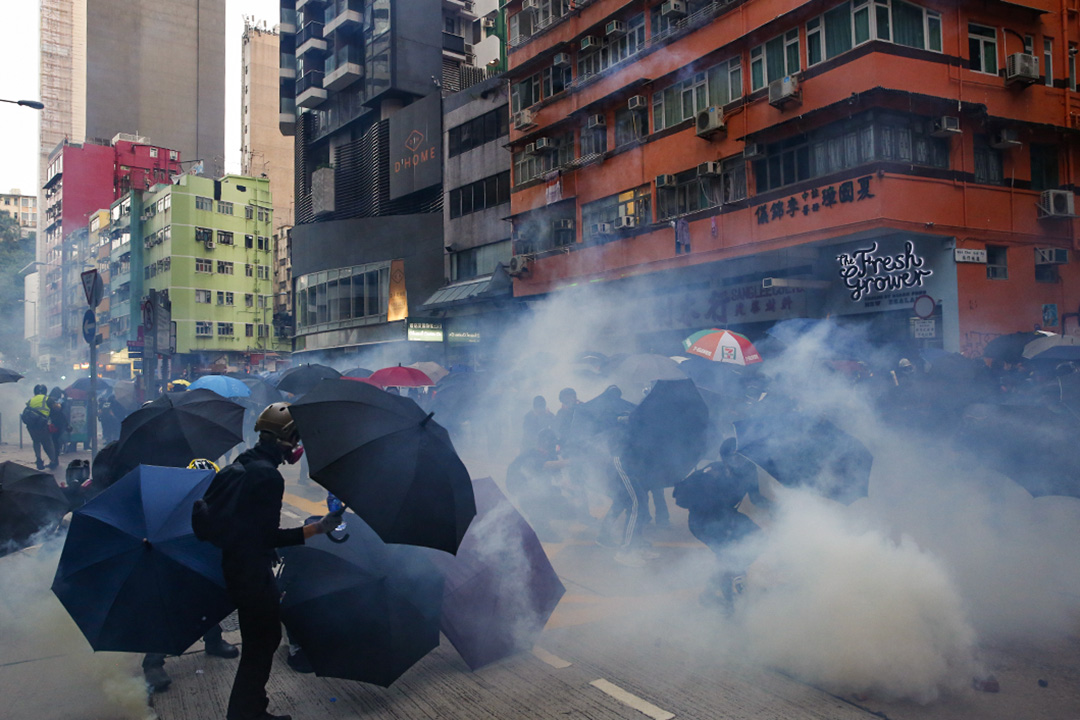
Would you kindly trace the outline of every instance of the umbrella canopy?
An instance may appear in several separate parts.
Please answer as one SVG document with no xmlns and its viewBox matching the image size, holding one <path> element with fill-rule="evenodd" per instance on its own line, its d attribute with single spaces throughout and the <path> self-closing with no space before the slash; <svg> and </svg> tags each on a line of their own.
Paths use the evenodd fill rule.
<svg viewBox="0 0 1080 720">
<path fill-rule="evenodd" d="M 224 589 L 220 549 L 194 538 L 190 523 L 192 505 L 204 494 L 214 476 L 213 471 L 143 466 L 135 469 L 74 513 L 52 587 L 58 598 L 96 651 L 180 654 L 234 609 Z"/>
<path fill-rule="evenodd" d="M 383 387 L 423 387 L 436 385 L 434 381 L 424 372 L 413 367 L 397 366 L 384 368 L 374 372 L 369 377 L 370 381 Z"/>
<path fill-rule="evenodd" d="M 1076 348 L 1080 349 L 1080 339 L 1070 335 L 1065 335 L 1053 334 L 1051 335 L 1045 335 L 1032 341 L 1025 345 L 1021 355 L 1025 359 L 1031 359 L 1053 348 Z"/>
<path fill-rule="evenodd" d="M 292 641 L 302 646 L 317 675 L 368 682 L 387 687 L 439 644 L 439 622 L 444 582 L 422 549 L 401 545 L 387 545 L 358 518 L 350 513 L 345 516 L 349 537 L 339 544 L 322 535 L 308 539 L 304 545 L 283 549 L 284 562 L 279 584 L 282 592 L 282 618 Z"/>
<path fill-rule="evenodd" d="M 684 350 L 689 354 L 699 356 L 717 362 L 725 362 L 741 365 L 747 365 L 763 361 L 760 354 L 749 339 L 742 335 L 729 330 L 713 329 L 700 331 L 690 336 L 683 341 Z"/>
<path fill-rule="evenodd" d="M 175 467 L 186 467 L 193 458 L 215 459 L 243 440 L 242 427 L 244 407 L 207 389 L 198 389 L 181 393 L 167 393 L 127 416 L 122 422 L 116 457 L 117 467 L 132 468 L 140 464 L 152 464 Z"/>
<path fill-rule="evenodd" d="M 848 504 L 867 495 L 873 457 L 862 443 L 827 420 L 795 412 L 763 416 L 734 423 L 739 452 L 766 470 L 781 483 L 789 487 L 808 486 L 831 499 Z"/>
<path fill-rule="evenodd" d="M 668 357 L 655 354 L 634 354 L 626 357 L 616 366 L 609 365 L 612 369 L 609 374 L 610 381 L 620 387 L 631 401 L 640 402 L 654 381 L 686 379 L 687 375 L 675 361 Z"/>
<path fill-rule="evenodd" d="M 91 378 L 83 376 L 77 379 L 65 389 L 65 393 L 71 396 L 71 391 L 76 390 L 88 393 L 91 391 Z M 107 378 L 97 377 L 97 390 L 99 395 L 107 392 L 115 386 L 117 381 Z"/>
<path fill-rule="evenodd" d="M 580 440 L 588 438 L 604 433 L 613 433 L 618 427 L 618 417 L 628 415 L 637 406 L 623 398 L 621 388 L 610 385 L 604 392 L 588 401 L 576 406 L 571 424 L 570 436 Z"/>
<path fill-rule="evenodd" d="M 484 406 L 484 397 L 492 381 L 486 372 L 452 372 L 437 384 L 431 401 L 430 408 L 440 420 L 441 424 L 448 427 L 462 423 L 482 413 Z"/>
<path fill-rule="evenodd" d="M 44 473 L 9 461 L 0 463 L 0 548 L 8 544 L 22 546 L 37 532 L 43 528 L 56 525 L 70 508 L 70 504 L 51 474 Z"/>
<path fill-rule="evenodd" d="M 989 341 L 983 351 L 983 357 L 999 360 L 1011 364 L 1020 363 L 1025 357 L 1024 352 L 1029 344 L 1047 337 L 1045 333 L 1033 331 L 1024 331 L 1001 335 Z"/>
<path fill-rule="evenodd" d="M 365 378 L 371 375 L 372 371 L 368 369 L 360 367 L 356 367 L 342 372 L 342 377 Z"/>
<path fill-rule="evenodd" d="M 116 382 L 112 389 L 114 397 L 123 405 L 128 408 L 138 407 L 138 403 L 139 394 L 136 384 L 133 380 L 122 381 Z"/>
<path fill-rule="evenodd" d="M 251 390 L 244 382 L 239 379 L 223 375 L 207 375 L 196 380 L 188 386 L 188 391 L 200 389 L 206 389 L 214 392 L 223 397 L 230 398 L 243 398 L 251 395 Z"/>
<path fill-rule="evenodd" d="M 435 384 L 448 375 L 449 371 L 438 363 L 429 361 L 420 361 L 407 366 L 419 370 L 429 377 Z"/>
<path fill-rule="evenodd" d="M 24 376 L 12 370 L 0 368 L 0 384 L 15 382 L 23 378 Z"/>
<path fill-rule="evenodd" d="M 281 392 L 270 383 L 263 379 L 255 376 L 250 376 L 240 381 L 250 390 L 250 394 L 243 399 L 243 404 L 248 407 L 260 411 L 269 405 L 283 400 L 283 396 Z"/>
<path fill-rule="evenodd" d="M 704 451 L 710 411 L 692 380 L 659 380 L 640 405 L 631 412 L 629 418 L 629 440 L 622 460 L 629 464 L 630 470 L 652 487 L 672 486 L 694 468 Z"/>
<path fill-rule="evenodd" d="M 446 431 L 409 398 L 390 394 L 363 382 L 327 379 L 290 407 L 306 449 L 310 475 L 352 508 L 385 542 L 421 545 L 455 553 L 476 511 L 469 474 L 456 452 Z"/>
<path fill-rule="evenodd" d="M 550 563 L 536 534 L 489 477 L 473 481 L 478 514 L 464 538 L 456 556 L 432 553 L 432 560 L 446 578 L 440 627 L 470 668 L 476 669 L 521 651 L 530 649 L 566 590 Z"/>
<path fill-rule="evenodd" d="M 317 364 L 303 364 L 284 371 L 278 379 L 277 387 L 280 391 L 300 395 L 309 391 L 323 379 L 340 377 L 340 373 L 332 368 Z"/>
<path fill-rule="evenodd" d="M 1080 362 L 1080 344 L 1061 344 L 1049 348 L 1031 357 L 1030 360 L 1034 362 L 1061 363 L 1068 362 Z"/>
</svg>

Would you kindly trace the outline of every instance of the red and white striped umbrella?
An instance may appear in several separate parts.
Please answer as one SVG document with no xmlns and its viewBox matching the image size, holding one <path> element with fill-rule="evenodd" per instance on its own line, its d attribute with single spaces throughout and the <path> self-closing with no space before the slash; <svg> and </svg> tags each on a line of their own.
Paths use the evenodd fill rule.
<svg viewBox="0 0 1080 720">
<path fill-rule="evenodd" d="M 696 355 L 717 362 L 725 362 L 744 366 L 762 361 L 761 355 L 750 340 L 741 334 L 724 329 L 713 328 L 695 333 L 683 341 L 685 351 L 689 354 Z"/>
</svg>

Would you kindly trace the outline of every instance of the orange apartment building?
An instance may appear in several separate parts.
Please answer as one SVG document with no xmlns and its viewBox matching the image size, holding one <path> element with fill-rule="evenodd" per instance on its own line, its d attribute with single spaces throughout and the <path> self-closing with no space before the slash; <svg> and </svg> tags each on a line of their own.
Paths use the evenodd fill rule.
<svg viewBox="0 0 1080 720">
<path fill-rule="evenodd" d="M 732 0 L 728 2 L 631 0 L 510 0 L 509 13 L 514 294 L 521 299 L 588 287 L 613 297 L 639 330 L 642 349 L 671 350 L 671 343 L 704 326 L 731 327 L 756 337 L 780 318 L 830 316 L 867 324 L 874 337 L 977 354 L 994 335 L 1035 327 L 1076 333 L 1080 290 L 1075 203 L 1080 96 L 1076 93 L 1076 56 L 1080 33 L 1076 0 L 917 0 Z"/>
</svg>

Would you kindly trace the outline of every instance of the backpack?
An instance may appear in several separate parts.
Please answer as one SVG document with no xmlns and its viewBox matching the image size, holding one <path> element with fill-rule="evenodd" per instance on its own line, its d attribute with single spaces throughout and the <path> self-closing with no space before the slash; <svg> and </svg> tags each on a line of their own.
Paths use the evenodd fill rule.
<svg viewBox="0 0 1080 720">
<path fill-rule="evenodd" d="M 234 546 L 240 538 L 242 531 L 238 530 L 234 521 L 243 511 L 243 493 L 245 474 L 244 466 L 237 461 L 219 470 L 203 497 L 195 501 L 192 511 L 191 523 L 194 534 L 199 541 L 209 542 L 222 549 Z"/>
<path fill-rule="evenodd" d="M 49 422 L 48 418 L 39 411 L 30 407 L 28 402 L 20 416 L 21 421 L 26 425 L 29 430 L 43 429 L 46 428 Z"/>
</svg>

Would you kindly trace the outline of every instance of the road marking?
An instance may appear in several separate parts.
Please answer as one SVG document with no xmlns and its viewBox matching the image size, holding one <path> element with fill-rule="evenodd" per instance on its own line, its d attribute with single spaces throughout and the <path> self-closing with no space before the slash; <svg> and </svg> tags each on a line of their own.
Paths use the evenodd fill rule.
<svg viewBox="0 0 1080 720">
<path fill-rule="evenodd" d="M 302 519 L 301 516 L 287 509 L 283 509 L 281 514 L 292 519 L 297 520 Z"/>
<path fill-rule="evenodd" d="M 322 515 L 326 513 L 326 506 L 289 493 L 284 493 L 284 501 L 300 510 L 308 512 L 312 515 Z"/>
<path fill-rule="evenodd" d="M 534 646 L 532 650 L 533 655 L 543 662 L 557 669 L 563 669 L 573 664 L 537 646 Z"/>
<path fill-rule="evenodd" d="M 671 720 L 675 715 L 658 707 L 604 679 L 598 679 L 589 684 L 593 686 L 622 703 L 656 720 Z"/>
</svg>

